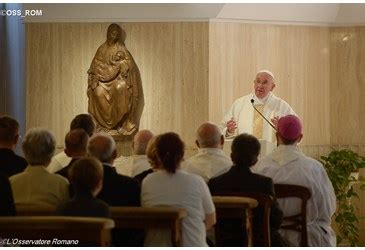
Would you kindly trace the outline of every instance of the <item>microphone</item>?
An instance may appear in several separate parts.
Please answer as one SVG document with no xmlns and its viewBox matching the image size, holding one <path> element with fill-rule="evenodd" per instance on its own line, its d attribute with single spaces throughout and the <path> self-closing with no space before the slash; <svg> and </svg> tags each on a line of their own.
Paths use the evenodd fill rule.
<svg viewBox="0 0 365 250">
<path fill-rule="evenodd" d="M 260 115 L 276 132 L 277 130 L 273 124 L 267 119 L 266 118 L 254 105 L 254 99 L 251 99 L 251 103 L 253 107 Z"/>
</svg>

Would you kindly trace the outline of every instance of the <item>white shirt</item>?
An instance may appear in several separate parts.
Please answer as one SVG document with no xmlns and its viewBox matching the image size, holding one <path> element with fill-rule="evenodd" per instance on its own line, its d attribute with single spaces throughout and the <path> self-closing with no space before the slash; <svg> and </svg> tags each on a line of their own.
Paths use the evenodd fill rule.
<svg viewBox="0 0 365 250">
<path fill-rule="evenodd" d="M 252 171 L 272 178 L 274 183 L 283 184 L 293 184 L 307 187 L 311 193 L 311 197 L 307 204 L 307 218 L 308 240 L 309 246 L 314 247 L 330 246 L 332 247 L 336 246 L 336 236 L 331 227 L 331 218 L 336 209 L 336 198 L 332 184 L 322 164 L 314 159 L 304 155 L 297 146 L 291 145 L 281 145 L 269 155 L 260 160 L 254 167 Z M 278 199 L 279 205 L 285 216 L 289 216 L 299 213 L 301 209 L 299 200 L 295 198 Z M 287 239 L 296 247 L 300 244 L 300 234 L 290 230 L 281 230 L 282 235 Z"/>
<path fill-rule="evenodd" d="M 228 171 L 233 164 L 230 158 L 224 154 L 223 150 L 218 148 L 199 148 L 197 154 L 191 157 L 187 160 L 188 164 L 183 164 L 184 168 L 183 169 L 188 172 L 196 174 L 200 176 L 207 182 L 211 179 L 224 173 Z"/>
<path fill-rule="evenodd" d="M 160 170 L 148 175 L 142 182 L 141 197 L 142 206 L 147 207 L 152 207 L 162 205 L 183 208 L 187 211 L 188 215 L 183 219 L 182 228 L 182 246 L 187 247 L 207 247 L 206 238 L 206 233 L 204 221 L 207 214 L 215 213 L 215 209 L 210 192 L 207 185 L 201 177 L 186 172 L 182 170 L 177 170 L 175 174 L 168 173 L 164 170 Z M 145 242 L 145 246 L 171 246 L 171 238 L 169 232 L 154 230 L 149 230 Z"/>
<path fill-rule="evenodd" d="M 222 121 L 220 126 L 224 135 L 226 134 L 226 123 L 233 117 L 237 124 L 237 128 L 234 136 L 242 133 L 246 133 L 253 134 L 253 122 L 254 112 L 256 112 L 252 106 L 251 99 L 254 99 L 254 105 L 264 104 L 264 109 L 263 114 L 269 121 L 276 116 L 282 117 L 289 114 L 296 115 L 294 111 L 290 106 L 290 105 L 283 100 L 277 97 L 271 92 L 263 99 L 259 99 L 252 93 L 237 99 L 233 104 L 225 115 Z M 276 140 L 274 136 L 273 137 L 274 132 L 273 128 L 265 121 L 263 121 L 263 138 L 258 138 L 271 142 L 275 142 Z"/>
<path fill-rule="evenodd" d="M 67 180 L 63 177 L 59 175 L 49 173 L 44 166 L 28 166 L 23 172 L 15 175 L 9 178 L 13 191 L 14 201 L 16 205 L 24 205 L 47 206 L 57 206 L 69 200 L 69 184 Z"/>
<path fill-rule="evenodd" d="M 51 163 L 48 165 L 47 170 L 51 173 L 55 173 L 65 167 L 71 162 L 72 158 L 68 157 L 64 151 L 63 151 L 52 157 Z"/>
<path fill-rule="evenodd" d="M 121 157 L 116 158 L 113 164 L 114 165 L 117 172 L 117 173 L 122 175 L 129 176 L 131 175 L 131 166 L 130 168 L 131 157 L 126 157 L 122 155 L 123 156 L 119 156 Z"/>
<path fill-rule="evenodd" d="M 124 175 L 134 178 L 133 177 L 151 168 L 151 166 L 146 155 L 132 155 L 134 156 L 126 157 L 119 157 L 119 158 L 115 160 L 114 164 L 118 173 Z"/>
</svg>

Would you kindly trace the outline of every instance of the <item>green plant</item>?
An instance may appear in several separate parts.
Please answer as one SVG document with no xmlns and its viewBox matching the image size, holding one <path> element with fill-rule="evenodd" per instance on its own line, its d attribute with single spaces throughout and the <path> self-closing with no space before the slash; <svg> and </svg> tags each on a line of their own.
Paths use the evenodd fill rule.
<svg viewBox="0 0 365 250">
<path fill-rule="evenodd" d="M 322 163 L 325 167 L 334 188 L 337 200 L 337 209 L 335 215 L 335 220 L 338 226 L 340 235 L 337 235 L 337 243 L 339 244 L 343 239 L 347 239 L 351 246 L 357 246 L 359 241 L 358 219 L 355 213 L 356 211 L 354 206 L 351 201 L 352 198 L 360 198 L 352 185 L 356 182 L 360 184 L 360 189 L 365 191 L 365 181 L 361 177 L 358 181 L 351 173 L 357 172 L 361 168 L 365 168 L 365 157 L 360 156 L 351 150 L 339 150 L 332 148 L 333 149 L 327 157 L 321 156 Z"/>
</svg>

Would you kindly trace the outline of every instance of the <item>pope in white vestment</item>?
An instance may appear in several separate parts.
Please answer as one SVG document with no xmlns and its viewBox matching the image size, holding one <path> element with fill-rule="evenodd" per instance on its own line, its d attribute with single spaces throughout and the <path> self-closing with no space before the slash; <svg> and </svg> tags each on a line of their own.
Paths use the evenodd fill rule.
<svg viewBox="0 0 365 250">
<path fill-rule="evenodd" d="M 275 142 L 275 136 L 274 134 L 275 130 L 254 110 L 253 105 L 254 104 L 269 121 L 270 119 L 274 126 L 278 118 L 290 114 L 297 115 L 287 102 L 275 96 L 272 92 L 275 86 L 275 79 L 272 73 L 266 70 L 263 70 L 258 72 L 254 81 L 254 92 L 237 99 L 225 115 L 221 123 L 222 133 L 227 137 L 233 137 L 239 134 L 244 133 L 252 134 L 258 138 L 271 142 Z M 251 99 L 253 99 L 254 103 L 252 104 Z"/>
<path fill-rule="evenodd" d="M 336 198 L 332 184 L 322 164 L 316 160 L 306 156 L 301 151 L 296 145 L 302 137 L 301 130 L 301 126 L 297 117 L 291 116 L 282 117 L 278 122 L 278 138 L 279 146 L 270 154 L 260 160 L 253 168 L 253 172 L 269 177 L 273 179 L 274 184 L 292 184 L 306 187 L 310 190 L 311 196 L 307 204 L 307 221 L 308 243 L 310 247 L 332 247 L 336 246 L 336 236 L 331 226 L 331 218 L 335 212 L 336 208 Z M 301 203 L 299 199 L 293 198 L 286 198 L 284 199 L 278 199 L 279 206 L 283 212 L 285 217 L 297 214 L 301 211 Z M 280 230 L 281 235 L 290 242 L 294 246 L 299 246 L 301 237 L 299 233 L 291 230 Z M 282 136 L 286 136 L 290 143 L 283 141 Z"/>
</svg>

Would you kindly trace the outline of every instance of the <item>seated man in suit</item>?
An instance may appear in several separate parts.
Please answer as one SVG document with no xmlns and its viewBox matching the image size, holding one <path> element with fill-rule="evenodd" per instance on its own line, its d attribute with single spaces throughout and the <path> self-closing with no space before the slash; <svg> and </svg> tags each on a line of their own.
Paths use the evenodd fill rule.
<svg viewBox="0 0 365 250">
<path fill-rule="evenodd" d="M 71 122 L 70 126 L 70 130 L 78 129 L 82 129 L 91 137 L 95 131 L 95 124 L 91 115 L 89 114 L 80 114 L 76 116 L 75 116 Z M 65 152 L 64 150 L 56 155 L 52 158 L 51 162 L 47 168 L 49 172 L 54 173 L 60 170 L 64 167 L 68 165 L 72 159 L 72 158 L 68 156 Z"/>
<path fill-rule="evenodd" d="M 210 180 L 208 183 L 212 195 L 226 194 L 230 192 L 240 192 L 244 191 L 261 193 L 271 195 L 275 199 L 274 187 L 272 179 L 264 176 L 252 173 L 250 169 L 257 162 L 260 151 L 260 142 L 254 137 L 247 134 L 241 134 L 233 140 L 231 147 L 231 156 L 233 163 L 233 165 L 228 172 Z M 276 203 L 271 209 L 270 219 L 271 239 L 272 246 L 285 246 L 286 244 L 284 240 L 279 236 L 278 230 L 281 224 L 283 215 Z M 254 210 L 253 223 L 254 246 L 261 246 L 261 244 L 255 236 L 262 230 L 263 216 L 263 208 L 259 206 Z M 222 227 L 225 232 L 236 232 L 242 230 L 241 221 L 218 221 L 218 223 L 222 223 Z M 222 243 L 228 246 L 241 246 L 244 238 L 234 238 Z"/>
<path fill-rule="evenodd" d="M 270 154 L 266 157 L 262 158 L 256 165 L 253 170 L 257 173 L 264 175 L 273 179 L 274 183 L 300 185 L 308 188 L 311 193 L 311 197 L 308 201 L 307 206 L 307 221 L 308 243 L 310 247 L 332 247 L 336 246 L 336 237 L 335 233 L 331 227 L 331 218 L 336 210 L 336 198 L 332 184 L 322 164 L 316 160 L 309 157 L 303 154 L 297 145 L 302 138 L 302 125 L 299 118 L 292 115 L 281 117 L 278 122 L 276 136 L 279 146 Z M 278 200 L 281 209 L 286 217 L 297 214 L 301 211 L 300 200 L 293 198 L 287 198 Z M 294 246 L 299 246 L 301 237 L 299 233 L 291 230 L 281 230 L 280 233 Z"/>
<path fill-rule="evenodd" d="M 15 174 L 22 172 L 26 167 L 28 165 L 26 160 L 22 157 L 17 155 L 14 151 L 20 137 L 19 132 L 19 123 L 14 119 L 8 116 L 1 116 L 0 119 L 0 173 L 2 173 L 8 177 L 10 177 Z"/>
<path fill-rule="evenodd" d="M 88 154 L 96 158 L 102 162 L 104 171 L 103 188 L 97 197 L 107 202 L 111 206 L 140 206 L 140 189 L 137 181 L 129 177 L 121 175 L 117 173 L 113 163 L 117 155 L 116 149 L 116 145 L 114 139 L 110 135 L 103 133 L 99 133 L 91 137 L 87 148 Z"/>
<path fill-rule="evenodd" d="M 117 154 L 115 141 L 111 136 L 105 133 L 100 133 L 98 134 L 94 134 L 90 139 L 87 148 L 88 154 L 96 158 L 102 162 L 104 174 L 103 181 L 103 185 L 100 193 L 98 194 L 97 198 L 102 200 L 110 206 L 140 206 L 140 188 L 138 182 L 130 177 L 118 174 L 113 164 Z M 113 244 L 117 246 L 143 246 L 142 235 L 138 230 L 113 230 Z"/>
<path fill-rule="evenodd" d="M 61 175 L 69 180 L 69 178 L 68 174 L 72 164 L 79 159 L 85 156 L 86 156 L 86 149 L 89 137 L 87 133 L 82 129 L 73 129 L 66 134 L 65 141 L 65 149 L 64 151 L 67 156 L 71 158 L 71 160 L 69 164 L 58 171 L 55 173 Z"/>
</svg>

